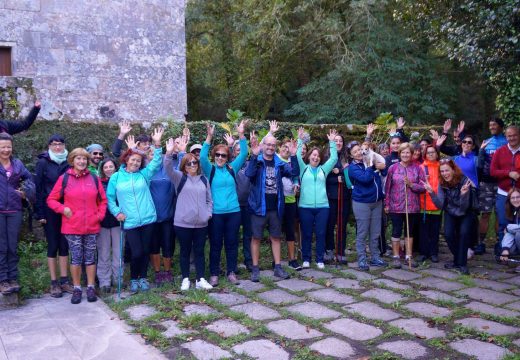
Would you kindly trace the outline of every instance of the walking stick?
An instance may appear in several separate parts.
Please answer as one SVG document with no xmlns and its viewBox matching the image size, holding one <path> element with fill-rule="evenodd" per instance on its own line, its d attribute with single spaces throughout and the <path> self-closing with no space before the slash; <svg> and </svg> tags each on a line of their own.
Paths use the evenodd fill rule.
<svg viewBox="0 0 520 360">
<path fill-rule="evenodd" d="M 118 285 L 118 299 L 121 300 L 121 289 L 123 273 L 123 249 L 124 231 L 123 222 L 120 222 L 120 244 L 119 242 L 120 250 L 119 264 Z"/>
<path fill-rule="evenodd" d="M 340 235 L 341 227 L 341 200 L 342 202 L 341 195 L 341 183 L 339 180 L 339 176 L 338 178 L 338 196 L 337 213 L 337 217 L 336 221 L 337 227 L 335 239 L 335 268 L 336 266 L 337 268 L 339 259 L 338 260 L 339 254 L 339 245 L 340 239 L 341 233 Z"/>
<path fill-rule="evenodd" d="M 407 184 L 405 180 L 404 188 L 405 196 L 405 210 L 406 228 L 407 238 L 405 243 L 406 247 L 406 251 L 408 251 L 410 234 L 409 231 L 409 224 L 408 205 L 407 188 Z M 408 262 L 409 270 L 411 270 L 411 255 L 408 259 Z M 405 176 L 405 179 L 407 179 L 407 176 Z M 406 173 L 406 168 L 405 171 Z"/>
</svg>

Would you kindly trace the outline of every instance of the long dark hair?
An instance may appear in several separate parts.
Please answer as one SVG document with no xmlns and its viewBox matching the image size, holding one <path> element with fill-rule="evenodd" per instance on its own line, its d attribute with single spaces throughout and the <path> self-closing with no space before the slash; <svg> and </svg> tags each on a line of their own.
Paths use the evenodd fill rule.
<svg viewBox="0 0 520 360">
<path fill-rule="evenodd" d="M 520 193 L 520 189 L 514 187 L 508 192 L 505 209 L 506 211 L 506 215 L 507 219 L 513 220 L 516 215 L 517 215 L 518 209 L 514 207 L 511 203 L 511 197 L 514 192 L 516 192 Z"/>
<path fill-rule="evenodd" d="M 343 145 L 341 150 L 338 151 L 338 159 L 342 164 L 346 164 L 348 163 L 348 159 L 347 144 L 345 143 L 345 139 L 343 135 L 339 134 L 335 136 L 339 136 L 342 140 Z M 323 157 L 324 162 L 330 158 L 330 148 L 327 141 L 327 144 L 323 152 L 324 156 Z"/>
</svg>

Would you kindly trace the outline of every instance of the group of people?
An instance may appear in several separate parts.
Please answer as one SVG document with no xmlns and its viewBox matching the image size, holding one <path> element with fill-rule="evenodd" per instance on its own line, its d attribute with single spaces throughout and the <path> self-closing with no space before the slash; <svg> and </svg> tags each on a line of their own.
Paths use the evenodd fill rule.
<svg viewBox="0 0 520 360">
<path fill-rule="evenodd" d="M 277 140 L 278 123 L 271 120 L 268 134 L 260 140 L 253 130 L 246 139 L 246 122 L 236 125 L 237 140 L 227 133 L 223 143 L 212 146 L 216 127 L 208 125 L 205 143 L 190 145 L 190 131 L 186 127 L 179 136 L 163 142 L 164 129 L 156 128 L 151 135 L 132 136 L 130 123 L 122 122 L 109 156 L 99 143 L 67 151 L 65 139 L 56 133 L 49 138 L 46 151 L 39 155 L 34 176 L 12 155 L 13 133 L 27 129 L 37 115 L 38 103 L 24 123 L 0 122 L 0 186 L 7 188 L 0 200 L 0 291 L 5 294 L 19 290 L 17 279 L 17 241 L 22 220 L 22 200 L 34 201 L 37 220 L 44 226 L 48 247 L 47 255 L 51 282 L 51 297 L 61 297 L 63 292 L 72 293 L 71 302 L 75 304 L 82 302 L 81 271 L 86 273 L 88 302 L 96 301 L 96 277 L 101 291 L 107 293 L 121 279 L 123 258 L 128 258 L 130 273 L 129 289 L 132 293 L 149 291 L 148 271 L 151 263 L 156 285 L 173 281 L 172 266 L 176 238 L 180 248 L 179 263 L 182 276 L 181 291 L 190 289 L 190 266 L 196 268 L 195 288 L 209 290 L 218 285 L 221 277 L 221 255 L 224 247 L 225 259 L 224 276 L 229 283 L 237 284 L 238 254 L 241 242 L 244 261 L 254 283 L 260 280 L 260 247 L 266 228 L 271 247 L 274 276 L 285 279 L 290 276 L 282 266 L 282 237 L 287 245 L 288 266 L 295 270 L 310 267 L 313 257 L 317 268 L 323 269 L 330 260 L 345 264 L 347 248 L 347 223 L 352 212 L 356 223 L 355 247 L 360 270 L 368 271 L 372 267 L 414 267 L 427 260 L 438 262 L 439 235 L 443 216 L 445 238 L 454 259 L 444 265 L 468 275 L 467 259 L 474 253 L 482 253 L 490 214 L 496 206 L 497 232 L 502 260 L 520 250 L 520 191 L 515 187 L 520 175 L 520 147 L 519 128 L 510 125 L 503 135 L 504 123 L 499 118 L 489 121 L 491 137 L 478 146 L 475 137 L 465 133 L 462 121 L 453 132 L 454 145 L 446 145 L 452 120 L 446 120 L 441 136 L 435 130 L 415 144 L 409 141 L 403 130 L 405 123 L 401 117 L 389 137 L 389 145 L 373 143 L 372 135 L 376 127 L 370 123 L 364 142 L 345 142 L 345 138 L 334 130 L 329 131 L 325 148 L 311 146 L 309 134 L 301 127 L 296 139 Z M 388 218 L 392 224 L 391 245 L 389 250 L 385 236 Z M 206 268 L 205 247 L 208 238 L 209 242 L 209 280 L 205 278 Z M 301 239 L 301 265 L 298 259 L 296 239 Z M 414 259 L 414 241 L 421 256 Z M 313 238 L 316 244 L 314 258 L 312 252 Z M 391 264 L 384 260 L 383 256 L 391 256 Z M 72 283 L 68 275 L 69 260 Z"/>
</svg>

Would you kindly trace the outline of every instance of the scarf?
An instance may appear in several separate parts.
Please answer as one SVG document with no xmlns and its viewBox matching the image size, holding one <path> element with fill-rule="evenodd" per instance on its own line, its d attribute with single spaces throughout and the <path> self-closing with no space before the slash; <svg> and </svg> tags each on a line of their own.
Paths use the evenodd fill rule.
<svg viewBox="0 0 520 360">
<path fill-rule="evenodd" d="M 68 153 L 69 152 L 65 149 L 63 153 L 60 154 L 52 152 L 51 150 L 48 150 L 48 152 L 50 159 L 58 164 L 60 164 L 67 160 Z"/>
</svg>

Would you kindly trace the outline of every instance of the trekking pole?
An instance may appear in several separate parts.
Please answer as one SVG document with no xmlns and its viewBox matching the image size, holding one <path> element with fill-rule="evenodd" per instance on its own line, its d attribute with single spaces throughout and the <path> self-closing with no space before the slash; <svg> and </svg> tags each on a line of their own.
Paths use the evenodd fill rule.
<svg viewBox="0 0 520 360">
<path fill-rule="evenodd" d="M 121 300 L 121 289 L 123 273 L 123 247 L 124 231 L 123 222 L 120 222 L 120 240 L 119 244 L 120 248 L 119 266 L 118 283 L 118 299 Z"/>
<path fill-rule="evenodd" d="M 340 234 L 341 224 L 340 226 L 341 220 L 340 206 L 341 202 L 341 184 L 339 181 L 339 176 L 338 179 L 338 193 L 337 212 L 336 225 L 337 227 L 335 239 L 335 247 L 334 251 L 335 253 L 334 260 L 336 269 L 338 266 L 339 248 Z"/>
<path fill-rule="evenodd" d="M 405 201 L 405 210 L 406 228 L 406 232 L 407 236 L 405 244 L 406 246 L 406 252 L 408 252 L 408 248 L 410 245 L 410 240 L 409 242 L 410 237 L 409 228 L 409 222 L 408 205 L 407 186 L 406 181 L 404 185 Z M 411 255 L 408 259 L 408 262 L 409 270 L 411 270 Z"/>
</svg>

